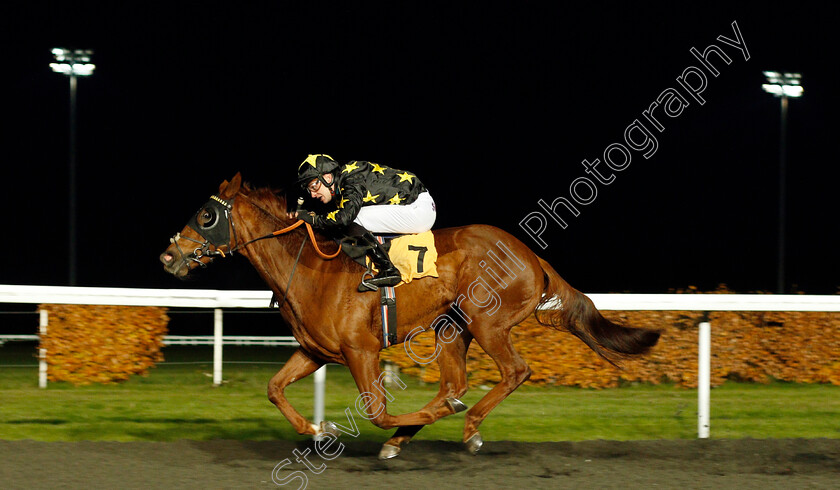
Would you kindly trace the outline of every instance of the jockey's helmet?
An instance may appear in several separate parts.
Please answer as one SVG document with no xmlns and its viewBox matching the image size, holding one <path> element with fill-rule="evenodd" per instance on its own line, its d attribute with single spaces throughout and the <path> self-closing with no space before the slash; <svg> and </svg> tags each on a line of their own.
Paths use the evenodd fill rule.
<svg viewBox="0 0 840 490">
<path fill-rule="evenodd" d="M 308 184 L 314 179 L 318 179 L 322 184 L 329 187 L 329 184 L 323 179 L 323 175 L 334 172 L 339 166 L 337 162 L 332 159 L 329 155 L 323 154 L 310 154 L 300 165 L 298 169 L 298 184 L 305 189 Z"/>
</svg>

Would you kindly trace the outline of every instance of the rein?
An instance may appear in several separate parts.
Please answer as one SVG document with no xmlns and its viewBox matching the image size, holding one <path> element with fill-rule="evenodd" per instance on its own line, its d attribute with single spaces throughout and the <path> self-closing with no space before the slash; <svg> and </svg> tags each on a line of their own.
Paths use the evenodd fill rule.
<svg viewBox="0 0 840 490">
<path fill-rule="evenodd" d="M 338 256 L 341 251 L 341 247 L 334 253 L 328 255 L 321 251 L 315 238 L 312 226 L 302 220 L 300 220 L 289 226 L 271 233 L 248 241 L 237 245 L 227 253 L 232 253 L 254 242 L 269 238 L 275 237 L 284 234 L 297 228 L 303 224 L 305 224 L 314 248 L 317 254 L 322 258 L 326 260 L 330 260 Z"/>
</svg>

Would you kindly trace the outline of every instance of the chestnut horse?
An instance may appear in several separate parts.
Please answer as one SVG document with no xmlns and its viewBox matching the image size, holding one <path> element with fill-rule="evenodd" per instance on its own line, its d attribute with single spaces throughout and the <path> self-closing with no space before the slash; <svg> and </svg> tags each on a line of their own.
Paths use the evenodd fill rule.
<svg viewBox="0 0 840 490">
<path fill-rule="evenodd" d="M 478 225 L 434 230 L 439 278 L 422 278 L 399 287 L 398 343 L 407 342 L 419 326 L 425 329 L 435 327 L 440 379 L 440 391 L 424 408 L 412 413 L 391 416 L 386 409 L 386 392 L 376 384 L 381 382 L 379 355 L 382 345 L 379 295 L 356 292 L 364 268 L 343 254 L 332 260 L 324 259 L 321 251 L 335 251 L 336 243 L 320 235 L 307 234 L 303 227 L 272 236 L 272 232 L 294 224 L 286 218 L 287 205 L 284 197 L 269 189 L 251 189 L 237 173 L 189 222 L 160 257 L 166 271 L 179 278 L 219 257 L 236 250 L 248 259 L 281 302 L 279 309 L 300 346 L 270 382 L 267 395 L 300 434 L 315 435 L 330 431 L 331 424 L 314 425 L 293 408 L 284 395 L 284 388 L 330 362 L 348 366 L 361 394 L 367 397 L 365 407 L 373 424 L 383 429 L 398 428 L 383 447 L 380 458 L 393 457 L 423 426 L 467 408 L 459 399 L 467 392 L 466 353 L 473 338 L 496 363 L 502 380 L 466 412 L 463 439 L 468 450 L 475 454 L 483 443 L 478 428 L 490 411 L 528 379 L 532 371 L 511 344 L 510 329 L 534 313 L 542 325 L 568 330 L 605 359 L 645 353 L 659 339 L 659 331 L 622 327 L 605 319 L 586 296 L 570 286 L 553 268 L 512 235 L 492 226 Z M 312 235 L 315 247 L 304 244 Z"/>
</svg>

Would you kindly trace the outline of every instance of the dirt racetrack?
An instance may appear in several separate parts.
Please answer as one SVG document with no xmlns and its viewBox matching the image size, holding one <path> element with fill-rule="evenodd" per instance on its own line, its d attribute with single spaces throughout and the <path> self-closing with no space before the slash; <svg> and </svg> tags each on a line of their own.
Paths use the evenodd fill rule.
<svg viewBox="0 0 840 490">
<path fill-rule="evenodd" d="M 397 459 L 378 461 L 379 444 L 344 440 L 345 448 L 335 459 L 326 462 L 312 452 L 307 457 L 317 474 L 296 462 L 294 453 L 312 450 L 312 442 L 182 441 L 172 443 L 154 442 L 95 442 L 53 443 L 29 441 L 0 441 L 0 487 L 5 488 L 278 488 L 272 477 L 274 468 L 287 457 L 292 463 L 273 474 L 278 483 L 288 477 L 285 488 L 301 488 L 305 474 L 307 489 L 353 488 L 420 489 L 466 488 L 718 488 L 759 489 L 784 488 L 840 488 L 840 439 L 810 439 L 762 440 L 746 439 L 742 440 L 605 441 L 541 443 L 487 442 L 478 457 L 469 455 L 458 442 L 418 441 L 409 445 Z"/>
</svg>

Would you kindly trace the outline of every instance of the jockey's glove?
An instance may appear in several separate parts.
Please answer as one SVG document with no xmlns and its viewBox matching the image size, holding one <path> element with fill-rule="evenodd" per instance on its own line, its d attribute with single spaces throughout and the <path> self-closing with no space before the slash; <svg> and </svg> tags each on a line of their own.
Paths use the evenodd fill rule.
<svg viewBox="0 0 840 490">
<path fill-rule="evenodd" d="M 315 213 L 302 208 L 298 210 L 298 219 L 299 219 L 311 225 L 315 225 Z"/>
</svg>

